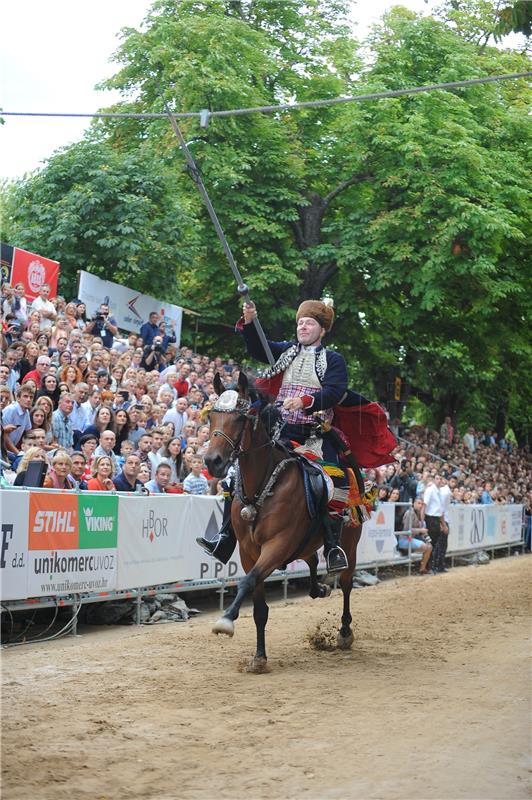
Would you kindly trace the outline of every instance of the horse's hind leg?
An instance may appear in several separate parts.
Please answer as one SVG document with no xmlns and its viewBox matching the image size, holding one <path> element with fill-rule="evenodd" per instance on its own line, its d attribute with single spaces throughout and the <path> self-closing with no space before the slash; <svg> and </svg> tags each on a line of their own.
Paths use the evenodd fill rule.
<svg viewBox="0 0 532 800">
<path fill-rule="evenodd" d="M 341 619 L 342 624 L 337 636 L 337 644 L 340 649 L 350 649 L 354 639 L 353 633 L 351 628 L 352 616 L 350 612 L 350 596 L 352 588 L 352 583 L 353 569 L 351 568 L 342 572 L 340 576 L 340 584 L 343 594 L 343 611 Z"/>
<path fill-rule="evenodd" d="M 256 585 L 253 598 L 254 602 L 254 606 L 253 615 L 256 627 L 257 643 L 256 652 L 245 671 L 259 674 L 264 673 L 268 671 L 265 644 L 265 630 L 268 618 L 269 610 L 268 606 L 265 600 L 265 586 L 263 580 Z"/>
<path fill-rule="evenodd" d="M 343 594 L 343 611 L 341 620 L 342 624 L 337 636 L 337 644 L 340 649 L 350 649 L 354 639 L 353 633 L 351 628 L 352 616 L 350 610 L 350 597 L 352 589 L 353 575 L 356 564 L 356 548 L 362 532 L 362 526 L 358 526 L 354 528 L 346 526 L 347 530 L 344 528 L 345 535 L 342 542 L 348 556 L 349 567 L 340 574 L 340 584 Z"/>
<path fill-rule="evenodd" d="M 307 559 L 306 560 L 310 570 L 310 582 L 309 595 L 312 599 L 326 597 L 331 594 L 331 587 L 323 583 L 319 583 L 317 571 L 318 559 L 316 552 Z"/>
</svg>

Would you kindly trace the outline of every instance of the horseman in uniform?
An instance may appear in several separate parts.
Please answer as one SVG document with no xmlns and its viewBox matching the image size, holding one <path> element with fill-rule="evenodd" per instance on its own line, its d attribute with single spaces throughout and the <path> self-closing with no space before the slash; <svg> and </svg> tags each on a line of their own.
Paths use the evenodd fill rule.
<svg viewBox="0 0 532 800">
<path fill-rule="evenodd" d="M 390 460 L 389 453 L 395 446 L 395 439 L 387 429 L 386 418 L 380 407 L 348 389 L 346 362 L 340 354 L 322 346 L 322 339 L 332 328 L 334 317 L 333 306 L 323 301 L 307 300 L 300 304 L 296 314 L 296 341 L 267 342 L 276 361 L 256 383 L 257 387 L 273 396 L 281 406 L 281 414 L 283 422 L 282 437 L 309 447 L 326 462 L 338 464 L 339 459 L 337 450 L 331 436 L 316 439 L 314 414 L 319 413 L 320 420 L 330 426 L 341 415 L 340 404 L 346 404 L 342 421 L 351 433 L 360 434 L 360 413 L 371 416 L 371 433 L 379 433 L 377 447 L 372 436 L 373 447 L 364 447 L 364 460 L 358 462 L 364 466 L 380 466 Z M 324 548 L 328 573 L 339 572 L 348 567 L 346 554 L 339 545 L 344 521 L 340 515 L 332 515 L 329 526 L 324 527 Z M 201 538 L 196 540 L 206 551 L 224 563 L 228 561 L 236 545 L 236 539 L 231 523 L 231 508 L 232 498 L 228 495 L 224 509 L 224 523 L 218 537 L 211 541 Z M 243 334 L 249 356 L 263 362 L 268 362 L 253 321 L 257 315 L 255 304 L 248 302 L 243 305 L 243 316 L 237 324 L 237 330 Z M 353 419 L 348 416 L 346 421 L 345 412 L 352 412 L 356 408 L 358 412 L 358 426 L 353 426 Z M 345 478 L 340 481 L 333 479 L 340 492 L 346 493 Z M 383 441 L 383 420 L 388 437 Z M 351 436 L 345 438 L 351 444 Z"/>
</svg>

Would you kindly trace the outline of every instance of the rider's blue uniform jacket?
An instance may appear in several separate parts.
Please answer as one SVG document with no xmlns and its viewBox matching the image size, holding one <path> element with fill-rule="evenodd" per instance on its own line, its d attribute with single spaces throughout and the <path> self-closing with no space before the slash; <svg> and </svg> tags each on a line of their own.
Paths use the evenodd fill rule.
<svg viewBox="0 0 532 800">
<path fill-rule="evenodd" d="M 335 351 L 327 350 L 321 346 L 316 349 L 316 372 L 322 388 L 313 394 L 313 403 L 304 409 L 306 414 L 311 414 L 317 411 L 333 408 L 344 399 L 348 388 L 348 380 L 346 364 L 344 358 Z M 244 337 L 249 355 L 261 362 L 268 362 L 267 358 L 254 325 L 248 324 L 239 328 Z M 277 360 L 282 354 L 299 343 L 292 341 L 284 341 L 278 342 L 267 340 L 273 356 Z M 323 362 L 323 352 L 325 356 L 324 369 L 319 368 Z M 271 380 L 274 384 L 276 375 Z M 283 369 L 280 376 L 282 380 Z"/>
</svg>

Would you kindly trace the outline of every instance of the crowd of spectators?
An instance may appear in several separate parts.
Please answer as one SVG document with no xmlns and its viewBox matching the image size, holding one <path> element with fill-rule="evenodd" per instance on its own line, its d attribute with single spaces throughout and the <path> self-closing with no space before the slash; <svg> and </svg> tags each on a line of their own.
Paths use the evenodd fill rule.
<svg viewBox="0 0 532 800">
<path fill-rule="evenodd" d="M 525 509 L 525 542 L 530 550 L 531 507 L 532 503 L 532 467 L 529 449 L 519 449 L 505 438 L 499 439 L 494 431 L 478 431 L 470 426 L 462 437 L 455 431 L 451 418 L 447 416 L 439 431 L 416 425 L 395 431 L 399 438 L 399 445 L 395 453 L 396 461 L 375 475 L 378 483 L 378 502 L 396 502 L 395 525 L 399 550 L 406 551 L 410 548 L 422 554 L 421 574 L 433 571 L 446 572 L 445 556 L 449 526 L 449 508 L 456 504 L 523 504 Z M 414 504 L 412 510 L 404 504 Z"/>
<path fill-rule="evenodd" d="M 152 493 L 216 494 L 219 485 L 206 472 L 203 457 L 208 446 L 209 426 L 202 420 L 202 408 L 215 397 L 213 383 L 215 372 L 220 371 L 227 381 L 235 381 L 239 372 L 233 361 L 196 355 L 189 347 L 178 348 L 172 327 L 154 311 L 137 334 L 121 334 L 106 304 L 102 304 L 94 315 L 88 318 L 85 304 L 78 300 L 67 303 L 60 295 L 50 299 L 50 286 L 44 285 L 32 305 L 25 302 L 23 284 L 11 287 L 5 283 L 2 289 L 2 362 L 0 366 L 0 403 L 2 415 L 2 454 L 4 482 L 24 485 L 28 463 L 39 460 L 47 465 L 44 486 L 110 491 L 133 491 L 143 489 Z"/>
<path fill-rule="evenodd" d="M 4 481 L 24 485 L 29 461 L 41 461 L 47 465 L 45 486 L 105 491 L 114 490 L 202 494 L 218 492 L 218 483 L 207 474 L 203 460 L 208 445 L 209 428 L 202 418 L 202 408 L 215 398 L 213 379 L 218 371 L 228 383 L 237 380 L 239 367 L 230 359 L 197 354 L 189 347 L 178 348 L 173 330 L 154 310 L 137 333 L 121 334 L 107 304 L 102 304 L 94 315 L 88 318 L 85 304 L 79 300 L 68 302 L 61 296 L 50 298 L 50 287 L 45 284 L 32 304 L 25 301 L 23 284 L 2 286 L 3 329 L 0 374 L 0 403 L 2 414 L 2 456 Z M 530 520 L 531 490 L 530 454 L 490 431 L 467 430 L 461 437 L 448 417 L 438 432 L 414 425 L 401 433 L 395 461 L 373 475 L 379 485 L 379 502 L 414 503 L 415 525 L 404 520 L 405 506 L 397 505 L 396 524 L 400 544 L 402 531 L 413 529 L 416 545 L 426 563 L 444 564 L 438 552 L 438 540 L 445 537 L 445 509 L 454 503 L 524 503 Z"/>
</svg>

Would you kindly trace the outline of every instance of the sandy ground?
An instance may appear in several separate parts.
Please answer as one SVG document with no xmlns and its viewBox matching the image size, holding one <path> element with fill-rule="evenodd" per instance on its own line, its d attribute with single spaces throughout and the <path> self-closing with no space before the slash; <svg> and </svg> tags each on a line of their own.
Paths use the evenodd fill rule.
<svg viewBox="0 0 532 800">
<path fill-rule="evenodd" d="M 268 630 L 270 674 L 252 676 L 241 669 L 254 647 L 254 627 L 249 607 L 243 612 L 233 640 L 213 636 L 209 630 L 215 615 L 205 613 L 188 623 L 143 627 L 100 629 L 57 642 L 8 650 L 3 653 L 3 799 L 8 800 L 72 800 L 202 798 L 338 798 L 516 800 L 529 796 L 528 760 L 531 701 L 528 664 L 530 556 L 501 559 L 487 566 L 463 568 L 435 577 L 390 580 L 378 586 L 352 592 L 355 640 L 352 653 L 317 651 L 308 643 L 318 629 L 326 636 L 337 627 L 341 599 L 339 592 L 324 600 L 303 599 L 272 605 Z"/>
</svg>

